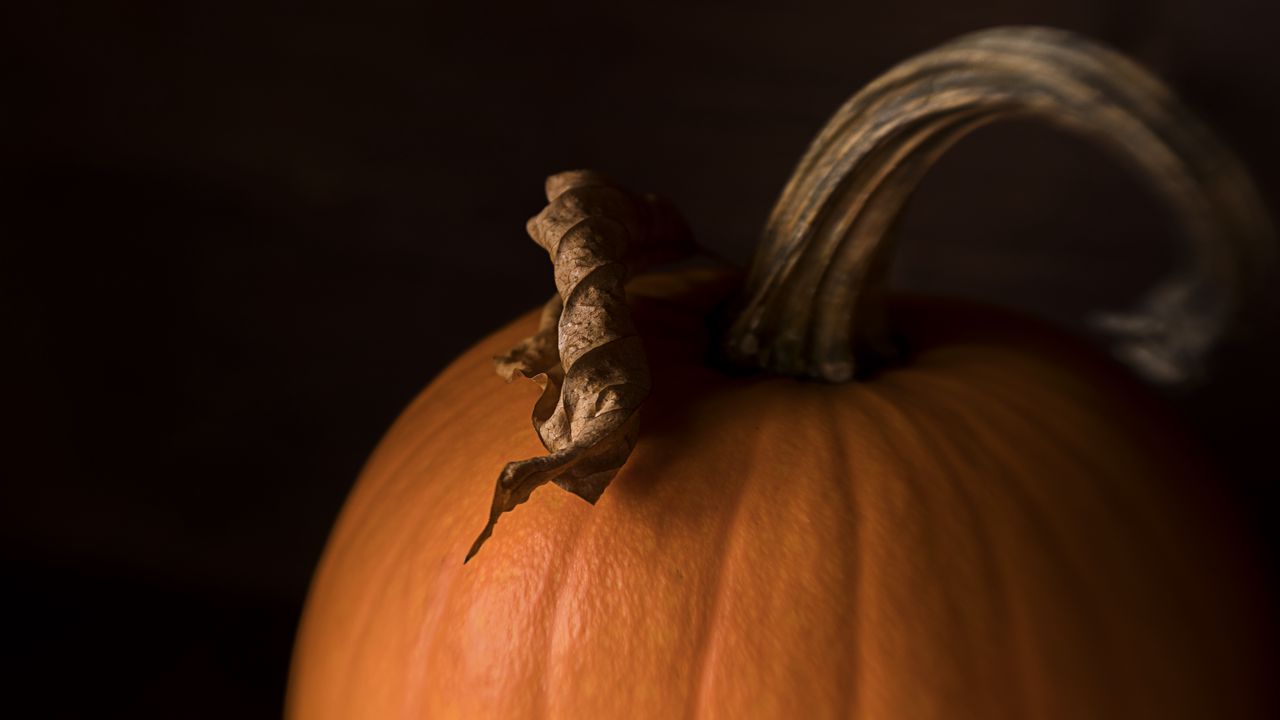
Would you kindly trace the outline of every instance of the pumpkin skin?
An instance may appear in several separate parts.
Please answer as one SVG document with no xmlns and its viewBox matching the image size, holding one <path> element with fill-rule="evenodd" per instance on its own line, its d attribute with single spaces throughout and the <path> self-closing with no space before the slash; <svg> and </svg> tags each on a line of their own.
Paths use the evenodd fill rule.
<svg viewBox="0 0 1280 720">
<path fill-rule="evenodd" d="M 532 383 L 502 384 L 490 360 L 536 329 L 535 312 L 487 338 L 452 364 L 407 408 L 371 457 L 337 524 L 315 577 L 296 645 L 286 712 L 290 718 L 787 718 L 1266 717 L 1259 690 L 1267 672 L 1250 576 L 1208 487 L 1209 471 L 1123 372 L 1068 338 L 1019 317 L 946 301 L 899 301 L 892 315 L 913 349 L 907 362 L 860 383 L 829 385 L 768 376 L 732 377 L 708 365 L 706 316 L 736 280 L 725 273 L 701 271 L 639 278 L 628 292 L 655 378 L 635 452 L 595 507 L 549 484 L 501 521 L 487 545 L 467 566 L 461 561 L 489 507 L 495 476 L 508 460 L 541 453 L 528 416 L 539 389 Z"/>
</svg>

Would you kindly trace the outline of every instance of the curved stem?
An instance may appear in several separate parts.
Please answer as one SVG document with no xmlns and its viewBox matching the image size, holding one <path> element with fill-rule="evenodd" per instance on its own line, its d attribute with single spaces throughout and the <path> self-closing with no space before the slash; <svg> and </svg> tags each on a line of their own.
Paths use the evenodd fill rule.
<svg viewBox="0 0 1280 720">
<path fill-rule="evenodd" d="M 1240 314 L 1245 299 L 1262 284 L 1275 256 L 1274 234 L 1257 192 L 1239 162 L 1149 74 L 1117 53 L 1065 32 L 1035 28 L 1002 28 L 968 35 L 895 67 L 848 101 L 826 125 L 799 164 L 772 213 L 748 278 L 744 302 L 730 329 L 726 347 L 730 360 L 788 374 L 845 382 L 867 361 L 893 352 L 883 317 L 882 288 L 891 256 L 890 228 L 928 169 L 955 142 L 981 125 L 1007 118 L 1033 116 L 1098 137 L 1136 165 L 1170 203 L 1192 242 L 1180 271 L 1155 287 L 1136 310 L 1103 318 L 1099 325 L 1114 336 L 1115 352 L 1152 380 L 1177 381 L 1192 376 L 1209 350 Z"/>
</svg>

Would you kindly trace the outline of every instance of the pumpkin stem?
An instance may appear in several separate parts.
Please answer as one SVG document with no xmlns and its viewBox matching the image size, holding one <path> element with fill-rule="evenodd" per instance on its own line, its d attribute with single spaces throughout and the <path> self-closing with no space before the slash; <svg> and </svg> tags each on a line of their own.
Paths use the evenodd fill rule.
<svg viewBox="0 0 1280 720">
<path fill-rule="evenodd" d="M 896 66 L 852 98 L 834 115 L 804 155 L 771 214 L 748 277 L 743 302 L 725 341 L 729 359 L 739 364 L 835 382 L 848 381 L 866 362 L 894 354 L 884 319 L 883 298 L 893 223 L 930 166 L 955 142 L 978 127 L 1003 118 L 1033 116 L 1098 137 L 1133 162 L 1170 202 L 1190 239 L 1190 251 L 1180 270 L 1151 290 L 1137 309 L 1100 318 L 1097 325 L 1111 335 L 1116 354 L 1151 380 L 1175 382 L 1193 377 L 1210 348 L 1241 318 L 1243 299 L 1264 284 L 1275 255 L 1274 234 L 1257 192 L 1238 160 L 1150 74 L 1115 52 L 1066 32 L 1039 28 L 999 28 L 965 36 Z"/>
</svg>

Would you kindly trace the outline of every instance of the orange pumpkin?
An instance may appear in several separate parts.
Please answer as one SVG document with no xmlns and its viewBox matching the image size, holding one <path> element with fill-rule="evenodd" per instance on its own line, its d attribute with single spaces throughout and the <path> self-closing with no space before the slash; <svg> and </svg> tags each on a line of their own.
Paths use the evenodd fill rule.
<svg viewBox="0 0 1280 720">
<path fill-rule="evenodd" d="M 502 522 L 474 561 L 462 564 L 504 462 L 541 452 L 527 416 L 539 392 L 532 384 L 503 385 L 490 361 L 538 328 L 534 312 L 479 343 L 445 370 L 403 413 L 369 461 L 334 531 L 316 576 L 297 641 L 288 699 L 290 718 L 508 718 L 841 717 L 896 718 L 1265 717 L 1266 660 L 1243 547 L 1230 539 L 1229 517 L 1212 496 L 1208 469 L 1135 380 L 1080 342 L 1020 316 L 955 301 L 898 299 L 888 304 L 883 325 L 907 340 L 905 357 L 862 382 L 832 385 L 776 375 L 727 375 L 705 359 L 720 342 L 706 321 L 744 280 L 735 271 L 701 270 L 638 277 L 626 292 L 654 379 L 634 452 L 594 507 L 554 487 L 542 487 Z M 774 221 L 795 208 L 796 180 Z M 746 308 L 758 278 L 771 275 L 758 269 L 746 279 Z"/>
</svg>

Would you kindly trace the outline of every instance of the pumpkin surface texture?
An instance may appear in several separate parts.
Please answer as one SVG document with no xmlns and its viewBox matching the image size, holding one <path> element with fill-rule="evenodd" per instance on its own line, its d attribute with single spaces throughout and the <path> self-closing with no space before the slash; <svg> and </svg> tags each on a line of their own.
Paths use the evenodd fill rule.
<svg viewBox="0 0 1280 720">
<path fill-rule="evenodd" d="M 693 247 L 685 224 L 663 200 L 627 192 L 588 170 L 550 177 L 546 208 L 528 223 L 529 234 L 552 258 L 557 296 L 458 358 L 410 404 L 371 457 L 344 508 L 316 573 L 295 649 L 286 713 L 294 720 L 462 718 L 1269 718 L 1270 628 L 1249 549 L 1211 468 L 1119 358 L 1150 380 L 1172 382 L 1195 376 L 1206 353 L 1239 316 L 1274 248 L 1274 237 L 1242 167 L 1147 75 L 1117 55 L 1069 35 L 1037 28 L 978 32 L 901 65 L 851 99 L 818 136 L 776 205 L 749 271 L 720 266 L 645 273 Z M 1028 113 L 1107 137 L 1162 190 L 1189 229 L 1190 261 L 1132 312 L 1103 318 L 1113 354 L 1009 311 L 952 300 L 892 296 L 885 288 L 894 220 L 931 162 L 963 134 L 993 119 Z"/>
<path fill-rule="evenodd" d="M 289 710 L 293 718 L 1052 717 L 1248 717 L 1250 611 L 1211 505 L 1190 482 L 1205 474 L 1120 370 L 1029 322 L 985 310 L 921 301 L 900 306 L 900 325 L 915 349 L 910 361 L 867 382 L 833 386 L 784 378 L 732 378 L 706 364 L 708 305 L 726 294 L 723 275 L 641 277 L 628 292 L 656 377 L 636 452 L 595 507 L 548 484 L 503 520 L 482 552 L 465 567 L 461 562 L 490 499 L 492 478 L 511 456 L 539 451 L 527 418 L 538 389 L 531 383 L 503 385 L 490 360 L 537 328 L 534 313 L 483 341 L 441 374 L 405 411 L 370 460 L 341 517 L 316 577 L 297 647 Z"/>
</svg>

